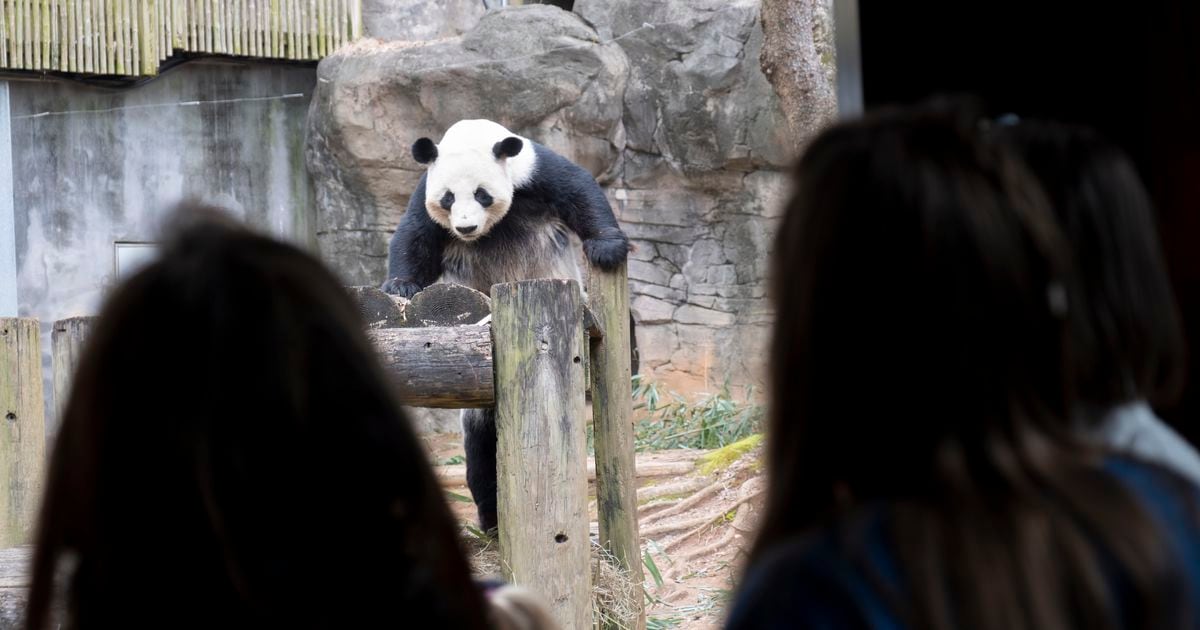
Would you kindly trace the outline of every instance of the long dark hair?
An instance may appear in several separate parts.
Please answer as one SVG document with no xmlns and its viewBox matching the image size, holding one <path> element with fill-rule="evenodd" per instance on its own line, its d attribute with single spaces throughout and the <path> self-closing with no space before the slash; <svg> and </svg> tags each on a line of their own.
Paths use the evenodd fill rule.
<svg viewBox="0 0 1200 630">
<path fill-rule="evenodd" d="M 1076 275 L 1069 289 L 1071 312 L 1072 369 L 1080 400 L 1103 409 L 1143 396 L 1158 404 L 1171 404 L 1177 399 L 1183 380 L 1183 335 L 1179 315 L 1166 271 L 1151 202 L 1131 160 L 1122 151 L 1088 128 L 1045 121 L 1026 121 L 1013 126 L 999 126 L 1000 137 L 1010 142 L 1021 154 L 1045 190 L 1071 248 Z"/>
<path fill-rule="evenodd" d="M 820 526 L 835 524 L 865 505 L 883 505 L 891 520 L 890 534 L 904 577 L 904 597 L 895 597 L 896 610 L 914 627 L 939 629 L 1114 628 L 1120 619 L 1092 543 L 1104 545 L 1132 591 L 1120 611 L 1141 628 L 1171 614 L 1168 564 L 1151 522 L 1134 498 L 1101 470 L 1102 454 L 1076 442 L 1066 421 L 1070 385 L 1064 378 L 1067 263 L 1059 255 L 1063 247 L 1043 194 L 1015 158 L 984 139 L 978 128 L 956 113 L 921 108 L 882 113 L 828 130 L 812 143 L 794 173 L 795 192 L 780 227 L 773 257 L 773 293 L 777 309 L 771 360 L 771 413 L 768 431 L 769 504 L 751 561 L 763 560 L 777 544 Z"/>
<path fill-rule="evenodd" d="M 81 360 L 53 454 L 37 540 L 28 613 L 29 628 L 46 628 L 62 575 L 68 627 L 135 627 L 155 623 L 164 627 L 485 627 L 485 602 L 473 584 L 452 517 L 417 436 L 393 399 L 351 301 L 332 275 L 312 257 L 291 246 L 252 233 L 209 210 L 192 207 L 157 261 L 119 287 L 105 305 Z"/>
</svg>

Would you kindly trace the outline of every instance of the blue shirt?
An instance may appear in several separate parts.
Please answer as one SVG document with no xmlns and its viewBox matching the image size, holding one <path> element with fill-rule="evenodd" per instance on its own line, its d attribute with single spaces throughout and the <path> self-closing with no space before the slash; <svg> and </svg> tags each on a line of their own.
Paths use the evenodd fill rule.
<svg viewBox="0 0 1200 630">
<path fill-rule="evenodd" d="M 899 630 L 907 628 L 879 587 L 886 584 L 893 593 L 902 592 L 903 581 L 889 537 L 883 509 L 869 510 L 846 526 L 820 532 L 813 537 L 780 545 L 747 572 L 728 619 L 726 630 L 803 628 L 809 630 Z M 1196 506 L 1200 504 L 1200 490 L 1159 468 L 1115 455 L 1107 460 L 1104 468 L 1119 480 L 1138 498 L 1155 524 L 1159 527 L 1170 558 L 1177 560 L 1186 596 L 1193 606 L 1200 602 L 1200 523 Z M 852 537 L 850 548 L 858 549 L 857 560 L 847 555 L 847 537 Z M 1098 548 L 1098 555 L 1107 556 Z"/>
</svg>

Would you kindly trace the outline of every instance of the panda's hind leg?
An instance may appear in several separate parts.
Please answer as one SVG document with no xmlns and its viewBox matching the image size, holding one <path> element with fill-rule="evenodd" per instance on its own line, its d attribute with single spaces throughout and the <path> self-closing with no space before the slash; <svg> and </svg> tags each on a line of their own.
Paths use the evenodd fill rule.
<svg viewBox="0 0 1200 630">
<path fill-rule="evenodd" d="M 497 478 L 496 457 L 497 445 L 495 415 L 494 408 L 463 410 L 461 416 L 464 438 L 467 484 L 477 508 L 480 530 L 490 533 L 497 528 Z"/>
</svg>

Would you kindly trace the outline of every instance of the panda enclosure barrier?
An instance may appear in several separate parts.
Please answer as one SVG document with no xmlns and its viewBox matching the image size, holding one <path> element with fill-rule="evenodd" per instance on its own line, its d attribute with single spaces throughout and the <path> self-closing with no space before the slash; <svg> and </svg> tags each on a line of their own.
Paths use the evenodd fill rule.
<svg viewBox="0 0 1200 630">
<path fill-rule="evenodd" d="M 384 328 L 367 331 L 405 404 L 418 407 L 456 408 L 497 407 L 500 563 L 509 582 L 529 586 L 543 597 L 563 628 L 580 630 L 593 626 L 586 437 L 586 393 L 590 379 L 594 427 L 596 494 L 600 543 L 638 586 L 642 579 L 637 512 L 632 415 L 628 281 L 624 265 L 612 272 L 592 268 L 588 281 L 589 306 L 584 304 L 580 285 L 573 281 L 544 279 L 494 285 L 491 291 L 491 325 Z M 41 358 L 37 320 L 29 318 L 0 319 L 0 407 L 6 418 L 0 430 L 0 548 L 26 543 L 34 521 L 44 465 Z M 52 335 L 55 401 L 64 400 L 78 356 L 94 318 L 80 317 L 55 322 Z M 620 628 L 644 628 L 643 600 L 638 596 L 629 619 L 620 620 Z"/>
</svg>

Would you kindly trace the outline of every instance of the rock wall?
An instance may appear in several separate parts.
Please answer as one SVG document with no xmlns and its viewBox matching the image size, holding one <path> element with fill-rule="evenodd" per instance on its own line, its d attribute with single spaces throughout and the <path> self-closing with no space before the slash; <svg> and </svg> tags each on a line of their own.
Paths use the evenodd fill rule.
<svg viewBox="0 0 1200 630">
<path fill-rule="evenodd" d="M 431 41 L 363 41 L 323 61 L 310 113 L 307 155 L 317 194 L 320 250 L 352 283 L 375 284 L 385 276 L 387 241 L 422 170 L 411 158 L 408 146 L 421 135 L 437 136 L 459 118 L 490 118 L 546 144 L 588 168 L 606 188 L 623 227 L 637 246 L 630 263 L 632 304 L 637 320 L 643 372 L 684 391 L 712 387 L 728 377 L 735 382 L 755 381 L 761 370 L 769 313 L 765 298 L 766 267 L 775 223 L 788 190 L 785 171 L 791 160 L 787 126 L 774 93 L 758 66 L 762 37 L 757 0 L 576 0 L 573 14 L 548 6 L 513 7 L 490 12 L 461 37 Z"/>
<path fill-rule="evenodd" d="M 480 0 L 363 0 L 362 4 L 364 33 L 369 37 L 391 40 L 427 40 L 460 35 L 475 26 L 486 10 Z"/>
<path fill-rule="evenodd" d="M 601 39 L 616 39 L 629 59 L 630 74 L 626 89 L 623 117 L 626 141 L 620 173 L 609 194 L 619 209 L 624 228 L 638 247 L 630 266 L 632 307 L 638 320 L 644 370 L 683 389 L 714 387 L 727 377 L 736 382 L 755 381 L 761 370 L 766 329 L 770 318 L 765 299 L 766 264 L 776 218 L 786 192 L 786 176 L 781 172 L 791 161 L 786 123 L 773 91 L 757 65 L 762 43 L 757 0 L 712 1 L 686 0 L 646 3 L 635 0 L 578 0 L 574 10 L 596 27 Z"/>
</svg>

